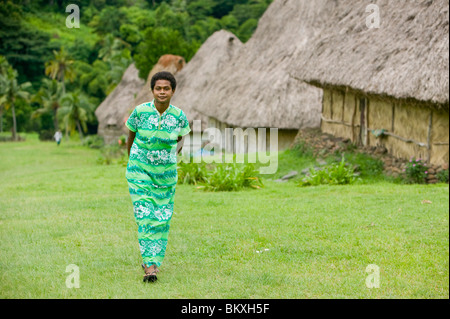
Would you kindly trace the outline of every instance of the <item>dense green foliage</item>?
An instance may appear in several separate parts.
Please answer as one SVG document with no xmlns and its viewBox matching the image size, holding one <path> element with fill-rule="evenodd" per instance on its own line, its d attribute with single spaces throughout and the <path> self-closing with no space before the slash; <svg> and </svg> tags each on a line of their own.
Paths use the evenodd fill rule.
<svg viewBox="0 0 450 319">
<path fill-rule="evenodd" d="M 229 164 L 223 164 L 207 165 L 204 163 L 185 163 L 181 161 L 178 165 L 179 166 L 178 170 L 179 174 L 178 179 L 178 184 L 186 184 L 201 185 L 197 187 L 206 191 L 237 191 L 246 188 L 255 188 L 257 189 L 263 186 L 262 180 L 257 171 L 252 163 L 239 164 L 235 163 Z"/>
<path fill-rule="evenodd" d="M 405 173 L 408 182 L 413 183 L 417 183 L 421 184 L 426 183 L 426 177 L 428 173 L 427 168 L 427 164 L 421 159 L 416 159 L 415 157 L 411 157 L 409 162 L 408 162 L 406 166 Z"/>
<path fill-rule="evenodd" d="M 259 19 L 272 0 L 109 0 L 83 0 L 79 1 L 65 0 L 0 0 L 0 53 L 17 73 L 18 84 L 29 82 L 30 101 L 16 103 L 17 131 L 51 132 L 58 126 L 68 132 L 73 131 L 73 126 L 67 127 L 63 123 L 77 123 L 76 112 L 64 121 L 58 113 L 62 111 L 61 100 L 65 94 L 75 94 L 84 102 L 85 120 L 79 125 L 81 134 L 96 133 L 97 122 L 93 112 L 120 81 L 124 71 L 132 62 L 136 63 L 140 77 L 145 79 L 161 55 L 168 54 L 182 55 L 188 62 L 204 41 L 214 32 L 223 29 L 233 32 L 244 42 L 248 40 L 256 28 Z M 2 110 L 7 111 L 0 118 L 0 131 L 12 129 L 14 116 L 2 104 Z M 66 20 L 72 21 L 74 11 L 66 10 L 68 4 L 75 4 L 79 7 L 80 28 L 70 28 L 66 26 Z M 44 80 L 50 78 L 58 81 L 62 88 L 62 95 L 57 92 L 57 86 Z"/>
<path fill-rule="evenodd" d="M 353 184 L 357 180 L 357 176 L 354 171 L 354 167 L 345 162 L 344 156 L 340 162 L 341 163 L 333 163 L 319 169 L 311 168 L 310 167 L 309 174 L 298 183 L 298 186 L 307 186 L 330 185 L 340 185 Z"/>
</svg>

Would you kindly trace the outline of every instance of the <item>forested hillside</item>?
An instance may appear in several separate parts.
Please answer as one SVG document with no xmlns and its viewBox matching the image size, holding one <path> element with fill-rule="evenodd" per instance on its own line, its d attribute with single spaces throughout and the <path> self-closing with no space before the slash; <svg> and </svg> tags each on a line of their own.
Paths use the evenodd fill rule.
<svg viewBox="0 0 450 319">
<path fill-rule="evenodd" d="M 115 88 L 128 65 L 134 61 L 141 77 L 146 78 L 149 72 L 161 55 L 170 53 L 183 56 L 188 62 L 207 38 L 217 30 L 225 29 L 234 33 L 244 42 L 248 40 L 256 28 L 258 21 L 272 0 L 84 0 L 80 1 L 44 0 L 1 1 L 0 6 L 0 131 L 53 131 L 58 127 L 74 132 L 80 127 L 85 128 L 84 133 L 95 133 L 96 123 L 94 111 L 107 95 Z M 75 4 L 79 7 L 80 28 L 68 28 L 65 21 L 72 11 L 65 12 L 68 4 Z"/>
</svg>

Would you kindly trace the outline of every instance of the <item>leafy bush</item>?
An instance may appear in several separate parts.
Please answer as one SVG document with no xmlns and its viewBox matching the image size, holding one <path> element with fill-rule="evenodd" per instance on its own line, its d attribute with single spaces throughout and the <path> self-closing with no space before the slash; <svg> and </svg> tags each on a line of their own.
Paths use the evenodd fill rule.
<svg viewBox="0 0 450 319">
<path fill-rule="evenodd" d="M 53 130 L 43 130 L 39 132 L 39 140 L 42 141 L 50 141 L 54 140 L 54 134 Z"/>
<path fill-rule="evenodd" d="M 183 184 L 191 184 L 196 185 L 201 182 L 205 182 L 208 173 L 206 167 L 204 163 L 190 163 L 180 162 L 178 165 L 178 183 Z"/>
<path fill-rule="evenodd" d="M 314 186 L 327 184 L 330 185 L 338 185 L 351 184 L 358 180 L 358 178 L 354 171 L 354 167 L 346 163 L 343 157 L 340 163 L 336 163 L 330 164 L 320 169 L 311 168 L 308 176 L 298 182 L 298 186 Z"/>
<path fill-rule="evenodd" d="M 422 184 L 426 182 L 426 178 L 428 173 L 427 170 L 428 169 L 426 163 L 421 160 L 423 159 L 416 159 L 415 157 L 411 157 L 409 162 L 406 165 L 404 172 L 406 176 L 406 182 Z"/>
<path fill-rule="evenodd" d="M 313 151 L 311 147 L 304 141 L 300 141 L 294 145 L 291 149 L 295 155 L 296 154 L 298 156 L 305 156 L 310 157 L 308 156 L 313 156 Z"/>
<path fill-rule="evenodd" d="M 359 172 L 362 178 L 367 177 L 372 177 L 380 175 L 383 173 L 384 165 L 383 161 L 382 161 L 364 153 L 346 153 L 345 156 L 348 163 L 353 165 L 353 168 Z M 352 145 L 354 144 L 349 144 Z"/>
<path fill-rule="evenodd" d="M 127 155 L 125 151 L 117 145 L 106 145 L 100 149 L 100 155 L 97 160 L 97 163 L 101 165 L 105 164 L 108 165 L 116 163 L 119 164 L 126 165 L 127 161 Z"/>
<path fill-rule="evenodd" d="M 121 135 L 118 140 L 118 144 L 122 147 L 126 147 L 127 137 L 128 136 L 122 135 Z"/>
<path fill-rule="evenodd" d="M 444 183 L 449 183 L 449 170 L 447 169 L 448 170 L 443 170 L 437 173 L 437 175 L 436 175 L 439 182 Z"/>
<path fill-rule="evenodd" d="M 263 186 L 262 180 L 257 176 L 257 171 L 253 164 L 238 164 L 235 163 L 231 164 L 221 164 L 216 166 L 213 171 L 209 172 L 200 188 L 206 191 L 237 191 L 248 187 L 257 189 Z"/>
<path fill-rule="evenodd" d="M 95 135 L 89 135 L 83 139 L 82 144 L 84 146 L 95 149 L 99 149 L 103 147 L 104 145 L 104 140 L 101 136 Z"/>
</svg>

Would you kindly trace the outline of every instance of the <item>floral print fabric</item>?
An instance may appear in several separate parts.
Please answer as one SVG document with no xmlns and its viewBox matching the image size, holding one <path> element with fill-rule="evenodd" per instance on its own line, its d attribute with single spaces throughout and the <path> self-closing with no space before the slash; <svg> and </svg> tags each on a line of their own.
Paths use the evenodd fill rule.
<svg viewBox="0 0 450 319">
<path fill-rule="evenodd" d="M 176 150 L 178 137 L 188 134 L 191 130 L 186 116 L 182 110 L 172 105 L 161 115 L 152 102 L 142 104 L 136 107 L 128 119 L 125 125 L 132 131 L 137 133 L 130 152 L 130 156 L 127 167 L 126 176 L 133 205 L 135 218 L 138 228 L 138 239 L 140 251 L 144 262 L 148 268 L 152 265 L 160 266 L 164 258 L 166 250 L 171 218 L 173 214 L 175 190 L 178 178 L 177 171 L 177 157 Z"/>
</svg>

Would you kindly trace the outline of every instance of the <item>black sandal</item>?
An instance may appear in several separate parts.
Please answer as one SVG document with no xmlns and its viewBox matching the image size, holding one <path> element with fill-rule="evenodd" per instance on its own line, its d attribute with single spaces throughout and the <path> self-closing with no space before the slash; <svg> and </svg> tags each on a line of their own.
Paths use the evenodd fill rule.
<svg viewBox="0 0 450 319">
<path fill-rule="evenodd" d="M 145 274 L 143 280 L 143 282 L 155 282 L 157 281 L 157 277 L 156 275 L 159 271 L 156 267 L 153 271 L 147 272 Z M 142 268 L 145 270 L 146 270 L 145 266 L 146 265 L 142 264 Z"/>
</svg>

